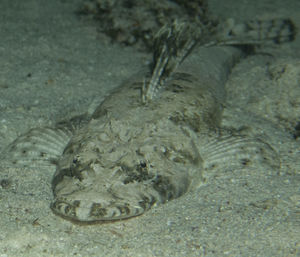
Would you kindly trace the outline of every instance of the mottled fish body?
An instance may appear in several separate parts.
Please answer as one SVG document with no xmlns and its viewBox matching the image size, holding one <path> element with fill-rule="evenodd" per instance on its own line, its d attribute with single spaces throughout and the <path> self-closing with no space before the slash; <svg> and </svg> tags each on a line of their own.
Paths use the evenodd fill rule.
<svg viewBox="0 0 300 257">
<path fill-rule="evenodd" d="M 179 197 L 188 191 L 196 188 L 205 181 L 206 171 L 219 162 L 245 165 L 256 159 L 265 164 L 271 169 L 278 169 L 277 153 L 268 145 L 260 140 L 237 135 L 223 136 L 219 134 L 223 107 L 226 96 L 224 85 L 232 67 L 244 54 L 240 49 L 228 46 L 200 47 L 192 49 L 199 38 L 185 41 L 185 32 L 192 33 L 183 27 L 175 25 L 175 29 L 165 30 L 160 34 L 162 44 L 158 44 L 159 54 L 154 54 L 155 64 L 151 78 L 144 82 L 144 73 L 134 77 L 112 93 L 95 111 L 92 115 L 82 119 L 72 119 L 70 127 L 60 124 L 55 128 L 33 129 L 13 142 L 7 149 L 6 154 L 14 164 L 26 165 L 34 161 L 45 161 L 56 165 L 57 169 L 52 182 L 54 198 L 51 208 L 56 214 L 73 221 L 86 222 L 121 220 L 142 214 L 153 206 Z M 261 33 L 247 39 L 235 41 L 231 36 L 239 31 L 248 36 L 246 29 L 255 30 L 249 24 L 236 30 L 232 26 L 226 33 L 229 44 L 243 43 L 257 43 L 275 37 L 282 41 L 289 36 L 289 24 L 285 24 L 272 30 L 265 28 L 271 36 L 263 38 Z M 222 39 L 215 37 L 215 45 L 227 41 L 223 34 Z M 199 41 L 201 46 L 212 44 Z"/>
<path fill-rule="evenodd" d="M 224 98 L 224 88 L 225 80 L 233 61 L 241 55 L 240 51 L 234 48 L 203 48 L 188 57 L 173 75 L 157 98 L 145 105 L 141 103 L 141 89 L 142 83 L 127 83 L 109 96 L 94 113 L 90 122 L 84 127 L 75 132 L 64 152 L 58 166 L 58 171 L 53 180 L 54 192 L 56 199 L 51 208 L 59 214 L 83 221 L 120 219 L 139 215 L 155 204 L 165 202 L 180 196 L 191 188 L 200 184 L 202 179 L 202 160 L 198 148 L 198 134 L 205 135 L 219 126 Z"/>
</svg>

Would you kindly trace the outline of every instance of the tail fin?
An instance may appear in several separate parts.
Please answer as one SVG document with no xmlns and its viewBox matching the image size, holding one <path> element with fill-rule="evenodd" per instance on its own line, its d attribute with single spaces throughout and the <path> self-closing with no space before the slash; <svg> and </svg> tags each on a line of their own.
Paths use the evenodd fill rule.
<svg viewBox="0 0 300 257">
<path fill-rule="evenodd" d="M 253 45 L 271 43 L 275 43 L 277 44 L 287 42 L 294 40 L 296 33 L 296 29 L 294 23 L 289 19 L 279 19 L 265 20 L 254 20 L 243 23 L 238 24 L 237 25 L 233 19 L 229 19 L 218 26 L 215 34 L 215 40 L 205 45 L 207 46 L 214 45 Z"/>
</svg>

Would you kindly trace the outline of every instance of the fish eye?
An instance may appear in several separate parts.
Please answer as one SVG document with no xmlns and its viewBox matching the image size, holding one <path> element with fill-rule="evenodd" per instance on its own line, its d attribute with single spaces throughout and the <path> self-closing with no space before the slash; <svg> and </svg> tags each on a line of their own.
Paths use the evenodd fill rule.
<svg viewBox="0 0 300 257">
<path fill-rule="evenodd" d="M 146 162 L 142 161 L 140 163 L 141 168 L 146 168 L 147 166 Z"/>
</svg>

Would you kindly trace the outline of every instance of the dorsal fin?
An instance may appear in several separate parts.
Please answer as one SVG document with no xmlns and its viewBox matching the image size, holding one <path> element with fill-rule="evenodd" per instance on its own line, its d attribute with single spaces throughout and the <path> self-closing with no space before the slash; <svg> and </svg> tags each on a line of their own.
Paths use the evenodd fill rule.
<svg viewBox="0 0 300 257">
<path fill-rule="evenodd" d="M 171 76 L 172 73 L 176 68 L 184 59 L 188 55 L 192 49 L 196 44 L 201 34 L 201 29 L 192 24 L 176 20 L 170 25 L 166 25 L 161 28 L 158 32 L 155 37 L 154 45 L 153 62 L 153 68 L 151 73 L 151 77 L 148 83 L 144 82 L 144 85 L 142 89 L 142 102 L 145 103 L 153 98 L 155 94 L 159 88 L 167 78 Z"/>
</svg>

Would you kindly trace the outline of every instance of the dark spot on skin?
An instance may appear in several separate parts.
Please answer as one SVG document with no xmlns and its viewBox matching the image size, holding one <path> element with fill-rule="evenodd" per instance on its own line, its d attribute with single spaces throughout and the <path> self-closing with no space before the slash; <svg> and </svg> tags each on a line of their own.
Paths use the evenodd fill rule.
<svg viewBox="0 0 300 257">
<path fill-rule="evenodd" d="M 127 176 L 122 183 L 127 184 L 135 182 L 140 182 L 148 180 L 151 180 L 154 176 L 154 175 L 149 173 L 147 165 L 147 163 L 143 161 L 140 162 L 140 163 L 133 168 L 125 165 L 121 165 L 122 171 L 124 171 L 125 172 Z"/>
<path fill-rule="evenodd" d="M 142 209 L 146 210 L 150 208 L 153 204 L 155 204 L 156 201 L 154 197 L 148 198 L 150 197 L 144 196 L 142 197 L 142 201 L 139 202 L 140 207 L 142 207 Z"/>
<path fill-rule="evenodd" d="M 134 5 L 134 1 L 128 0 L 123 2 L 123 7 L 125 8 L 129 8 L 129 9 L 133 8 L 135 4 Z"/>
<path fill-rule="evenodd" d="M 174 198 L 175 197 L 174 192 L 176 191 L 174 187 L 170 182 L 168 178 L 161 176 L 157 176 L 153 182 L 153 187 L 161 196 L 164 201 L 170 200 Z"/>
<path fill-rule="evenodd" d="M 48 154 L 47 153 L 43 152 L 40 152 L 40 157 L 44 157 Z"/>
<path fill-rule="evenodd" d="M 64 209 L 64 213 L 69 214 L 72 208 L 70 207 L 72 206 L 66 205 Z"/>
<path fill-rule="evenodd" d="M 120 212 L 122 214 L 128 215 L 130 213 L 130 209 L 126 206 L 117 206 L 117 208 Z"/>
<path fill-rule="evenodd" d="M 75 207 L 79 207 L 80 205 L 80 201 L 79 200 L 75 200 L 73 203 L 74 208 Z"/>
<path fill-rule="evenodd" d="M 12 184 L 11 180 L 7 179 L 1 179 L 0 182 L 0 186 L 4 189 L 8 189 L 11 185 Z"/>
<path fill-rule="evenodd" d="M 147 166 L 148 165 L 144 162 L 141 162 L 140 164 L 141 168 L 146 168 Z"/>
<path fill-rule="evenodd" d="M 250 160 L 245 158 L 246 159 L 241 159 L 241 164 L 245 166 L 249 164 L 250 162 Z"/>
<path fill-rule="evenodd" d="M 295 127 L 295 130 L 293 134 L 294 139 L 296 139 L 300 137 L 300 122 L 298 122 Z"/>
<path fill-rule="evenodd" d="M 179 72 L 175 72 L 172 77 L 173 77 L 174 80 L 176 80 L 188 82 L 192 83 L 196 81 L 195 80 L 191 74 Z"/>
<path fill-rule="evenodd" d="M 100 203 L 93 203 L 92 208 L 91 206 L 90 216 L 93 216 L 102 217 L 106 215 L 107 215 L 107 210 L 105 208 L 104 209 Z"/>
<path fill-rule="evenodd" d="M 167 85 L 166 90 L 167 90 L 171 91 L 175 93 L 179 93 L 184 92 L 184 87 L 178 84 L 174 83 Z"/>
</svg>

